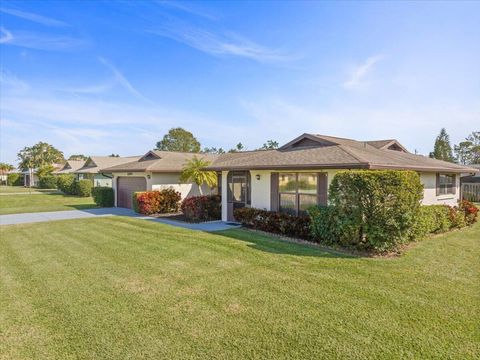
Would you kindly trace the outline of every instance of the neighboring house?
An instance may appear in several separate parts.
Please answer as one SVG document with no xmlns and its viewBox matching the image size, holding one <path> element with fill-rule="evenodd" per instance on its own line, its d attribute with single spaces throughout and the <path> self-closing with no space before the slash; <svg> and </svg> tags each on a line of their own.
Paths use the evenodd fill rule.
<svg viewBox="0 0 480 360">
<path fill-rule="evenodd" d="M 192 183 L 185 183 L 180 180 L 181 173 L 186 162 L 194 156 L 210 161 L 216 160 L 217 155 L 161 151 L 150 151 L 138 160 L 103 169 L 105 171 L 113 174 L 113 186 L 115 193 L 115 206 L 130 208 L 132 207 L 132 192 L 154 190 L 159 190 L 167 188 L 173 188 L 181 193 L 182 198 L 203 194 L 208 194 L 214 191 L 203 184 L 201 193 L 197 185 Z"/>
<path fill-rule="evenodd" d="M 274 211 L 283 211 L 299 215 L 314 204 L 328 204 L 328 188 L 336 172 L 343 170 L 368 169 L 393 169 L 417 171 L 420 175 L 424 190 L 423 204 L 444 204 L 455 205 L 459 198 L 460 173 L 473 172 L 471 168 L 410 153 L 396 140 L 361 141 L 321 135 L 303 134 L 276 150 L 267 150 L 222 154 L 204 170 L 221 171 L 222 185 L 222 221 L 234 221 L 233 210 L 244 206 Z"/>
<path fill-rule="evenodd" d="M 85 162 L 85 160 L 67 160 L 63 167 L 61 169 L 54 173 L 55 175 L 66 174 L 74 174 L 78 180 L 78 174 L 75 174 L 75 170 L 76 171 L 84 166 Z"/>
<path fill-rule="evenodd" d="M 37 169 L 28 169 L 23 171 L 19 173 L 23 174 L 24 184 L 25 187 L 34 187 L 38 186 L 39 178 L 37 174 Z M 55 164 L 57 163 L 53 164 L 52 165 L 54 169 L 53 173 L 55 174 L 55 173 L 65 165 L 61 164 Z"/>
<path fill-rule="evenodd" d="M 471 201 L 480 202 L 480 164 L 473 165 L 468 166 L 475 169 L 475 173 L 471 174 L 467 174 L 461 177 L 461 186 L 462 199 L 466 199 Z"/>
<path fill-rule="evenodd" d="M 101 186 L 112 187 L 112 176 L 111 172 L 102 170 L 103 169 L 114 166 L 130 162 L 137 160 L 140 156 L 124 157 L 98 156 L 90 156 L 85 162 L 83 166 L 75 171 L 74 172 L 77 176 L 78 180 L 86 179 L 90 179 L 95 187 Z"/>
</svg>

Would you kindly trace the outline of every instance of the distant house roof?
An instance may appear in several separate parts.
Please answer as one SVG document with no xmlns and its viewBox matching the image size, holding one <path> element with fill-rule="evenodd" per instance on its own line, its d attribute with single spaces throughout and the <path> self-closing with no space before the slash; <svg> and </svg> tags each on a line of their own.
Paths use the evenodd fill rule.
<svg viewBox="0 0 480 360">
<path fill-rule="evenodd" d="M 475 171 L 474 169 L 456 164 L 409 153 L 397 140 L 390 140 L 359 141 L 355 140 L 315 134 L 303 134 L 276 150 L 265 150 L 245 152 L 222 154 L 206 169 L 218 171 L 222 170 L 261 169 L 279 170 L 284 169 L 325 169 L 329 168 L 350 169 L 400 169 L 431 172 L 437 171 L 458 173 Z"/>
<path fill-rule="evenodd" d="M 79 169 L 80 168 L 85 164 L 85 160 L 67 160 L 63 167 L 55 173 L 57 174 L 61 174 L 72 173 Z"/>
<path fill-rule="evenodd" d="M 214 161 L 219 156 L 214 154 L 196 153 L 173 152 L 152 150 L 137 160 L 121 164 L 104 169 L 107 172 L 161 172 L 165 173 L 172 172 L 181 172 L 183 169 L 186 162 L 195 156 L 210 162 Z"/>
<path fill-rule="evenodd" d="M 131 162 L 138 159 L 141 156 L 122 157 L 100 156 L 90 156 L 85 162 L 83 166 L 75 171 L 75 173 L 95 173 L 108 172 L 103 170 L 107 168 L 125 163 Z"/>
</svg>

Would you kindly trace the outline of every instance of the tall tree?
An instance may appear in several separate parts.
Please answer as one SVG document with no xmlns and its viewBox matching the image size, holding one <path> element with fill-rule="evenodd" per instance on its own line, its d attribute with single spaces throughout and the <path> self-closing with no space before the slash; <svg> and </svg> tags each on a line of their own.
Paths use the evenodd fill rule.
<svg viewBox="0 0 480 360">
<path fill-rule="evenodd" d="M 435 141 L 433 153 L 432 151 L 429 156 L 436 159 L 452 162 L 454 162 L 454 159 L 451 145 L 450 144 L 449 136 L 447 133 L 445 128 L 442 128 L 440 132 Z"/>
<path fill-rule="evenodd" d="M 6 171 L 10 171 L 15 169 L 16 168 L 12 165 L 7 163 L 0 162 L 0 170 Z"/>
<path fill-rule="evenodd" d="M 75 154 L 77 155 L 72 155 L 67 159 L 70 160 L 87 160 L 88 158 L 88 157 L 82 154 Z"/>
<path fill-rule="evenodd" d="M 267 142 L 263 144 L 263 146 L 258 150 L 270 150 L 277 149 L 279 147 L 279 143 L 276 141 L 272 140 L 268 140 Z"/>
<path fill-rule="evenodd" d="M 462 164 L 480 164 L 480 131 L 474 131 L 463 141 L 458 144 L 454 146 L 454 150 L 456 157 L 457 161 Z"/>
<path fill-rule="evenodd" d="M 202 152 L 204 153 L 219 154 L 224 154 L 225 152 L 226 151 L 222 148 L 210 147 L 212 148 L 205 147 Z"/>
<path fill-rule="evenodd" d="M 39 142 L 31 147 L 26 147 L 20 151 L 17 155 L 20 161 L 19 168 L 24 171 L 33 168 L 41 168 L 42 166 L 51 165 L 55 163 L 63 163 L 65 160 L 62 152 L 51 145 L 47 143 L 43 142 Z"/>
<path fill-rule="evenodd" d="M 202 185 L 205 184 L 211 187 L 215 186 L 217 183 L 217 176 L 216 172 L 212 171 L 205 171 L 202 169 L 211 164 L 210 162 L 197 157 L 198 156 L 194 156 L 185 163 L 182 173 L 179 180 L 186 182 L 193 182 L 198 185 L 200 193 L 203 195 L 202 190 Z"/>
<path fill-rule="evenodd" d="M 168 133 L 164 135 L 163 139 L 156 144 L 156 150 L 171 151 L 185 152 L 196 153 L 200 152 L 201 146 L 200 142 L 194 137 L 192 133 L 183 129 L 183 128 L 171 128 Z"/>
</svg>

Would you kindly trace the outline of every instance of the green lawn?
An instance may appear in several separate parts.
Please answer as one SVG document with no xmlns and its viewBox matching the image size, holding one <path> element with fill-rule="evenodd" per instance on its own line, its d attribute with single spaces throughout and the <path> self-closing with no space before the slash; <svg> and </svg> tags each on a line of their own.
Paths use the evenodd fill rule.
<svg viewBox="0 0 480 360">
<path fill-rule="evenodd" d="M 195 232 L 143 220 L 111 217 L 0 227 L 0 354 L 7 359 L 190 359 L 246 359 L 250 358 L 347 359 L 471 359 L 480 353 L 479 335 L 480 277 L 480 225 L 423 241 L 399 258 L 354 258 L 325 253 L 315 248 L 281 242 L 242 230 L 227 231 L 217 234 Z"/>
<path fill-rule="evenodd" d="M 22 186 L 10 186 L 0 185 L 0 194 L 3 193 L 38 193 L 51 192 L 55 192 L 59 190 L 53 189 L 46 189 L 30 188 L 26 188 Z"/>
<path fill-rule="evenodd" d="M 57 211 L 92 208 L 96 206 L 91 197 L 85 198 L 84 197 L 70 196 L 59 193 L 48 194 L 33 194 L 11 195 L 0 195 L 0 215 L 5 214 L 10 214 L 35 212 Z"/>
</svg>

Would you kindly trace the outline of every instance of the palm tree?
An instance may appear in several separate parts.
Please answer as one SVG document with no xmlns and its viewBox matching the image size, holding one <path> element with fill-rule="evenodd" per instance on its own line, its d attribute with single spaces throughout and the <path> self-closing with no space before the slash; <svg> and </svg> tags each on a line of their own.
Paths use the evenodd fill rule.
<svg viewBox="0 0 480 360">
<path fill-rule="evenodd" d="M 210 187 L 216 186 L 217 182 L 217 176 L 216 172 L 212 171 L 203 171 L 202 169 L 211 164 L 210 162 L 197 157 L 198 156 L 194 156 L 185 163 L 180 179 L 181 181 L 188 182 L 194 182 L 199 188 L 200 194 L 203 195 L 202 190 L 202 185 L 206 184 Z"/>
</svg>

